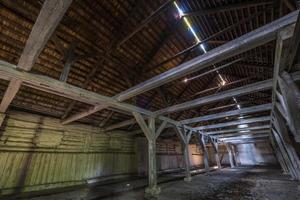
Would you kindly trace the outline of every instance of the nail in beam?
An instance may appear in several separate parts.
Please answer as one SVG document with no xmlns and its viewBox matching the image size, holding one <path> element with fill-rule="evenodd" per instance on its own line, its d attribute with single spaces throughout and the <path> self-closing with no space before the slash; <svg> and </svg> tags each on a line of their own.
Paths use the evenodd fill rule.
<svg viewBox="0 0 300 200">
<path fill-rule="evenodd" d="M 174 80 L 182 77 L 186 75 L 205 68 L 209 66 L 217 63 L 223 60 L 247 51 L 251 49 L 267 43 L 275 39 L 277 32 L 283 28 L 296 22 L 299 11 L 295 11 L 287 15 L 264 26 L 257 29 L 240 37 L 210 51 L 178 66 L 174 68 L 156 76 L 125 91 L 115 96 L 114 98 L 119 101 L 123 101 L 132 97 L 133 97 Z M 94 107 L 94 109 L 76 114 L 64 120 L 63 123 L 66 124 L 84 117 L 99 111 L 106 108 L 100 105 Z"/>
<path fill-rule="evenodd" d="M 149 120 L 148 126 L 146 123 L 144 119 L 140 113 L 134 112 L 133 113 L 133 114 L 136 120 L 140 127 L 143 131 L 148 141 L 148 160 L 149 158 L 148 165 L 148 170 L 149 170 L 148 174 L 148 178 L 149 184 L 145 191 L 145 197 L 147 198 L 156 197 L 160 193 L 160 189 L 157 185 L 157 181 L 156 162 L 156 141 L 158 137 L 162 131 L 165 127 L 167 123 L 166 121 L 163 121 L 159 128 L 157 130 L 155 127 L 155 118 L 150 116 L 148 122 Z"/>
<path fill-rule="evenodd" d="M 185 127 L 180 127 L 176 126 L 175 129 L 176 132 L 181 142 L 183 151 L 184 160 L 186 171 L 186 178 L 185 176 L 184 181 L 190 182 L 192 180 L 190 170 L 190 166 L 189 149 L 189 143 L 192 133 L 190 130 L 185 129 Z"/>
</svg>

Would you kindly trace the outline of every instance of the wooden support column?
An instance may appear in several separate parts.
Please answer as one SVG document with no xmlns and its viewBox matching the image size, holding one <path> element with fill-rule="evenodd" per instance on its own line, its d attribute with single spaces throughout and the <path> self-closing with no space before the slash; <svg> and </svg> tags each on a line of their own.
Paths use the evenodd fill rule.
<svg viewBox="0 0 300 200">
<path fill-rule="evenodd" d="M 284 174 L 288 174 L 288 169 L 286 164 L 283 158 L 280 150 L 275 140 L 274 136 L 271 131 L 270 136 L 270 140 L 271 146 L 275 155 L 276 158 L 280 165 L 282 169 Z"/>
<path fill-rule="evenodd" d="M 275 109 L 273 113 L 274 114 L 273 123 L 274 125 L 272 131 L 274 135 L 274 137 L 278 145 L 289 170 L 289 172 L 293 179 L 300 180 L 300 163 L 299 158 L 295 150 L 289 137 L 288 130 L 285 123 L 283 118 L 278 111 L 278 110 Z"/>
<path fill-rule="evenodd" d="M 228 152 L 230 164 L 231 168 L 234 168 L 235 167 L 234 162 L 232 151 L 232 150 L 229 143 L 225 143 L 226 148 Z"/>
<path fill-rule="evenodd" d="M 235 166 L 239 166 L 240 164 L 240 162 L 238 158 L 237 151 L 237 147 L 236 146 L 232 144 L 230 147 L 231 147 L 232 151 L 233 158 L 235 165 Z"/>
<path fill-rule="evenodd" d="M 283 107 L 287 116 L 288 120 L 287 121 L 296 141 L 300 143 L 300 95 L 300 91 L 298 87 L 295 83 L 294 81 L 288 73 L 284 71 L 285 72 L 282 72 L 278 78 L 279 87 L 280 87 L 283 99 Z"/>
<path fill-rule="evenodd" d="M 133 113 L 133 114 L 137 122 L 144 133 L 148 141 L 148 188 L 146 188 L 145 193 L 145 197 L 146 199 L 150 199 L 154 197 L 157 197 L 160 192 L 160 188 L 157 185 L 157 181 L 156 162 L 156 140 L 160 134 L 166 126 L 167 122 L 163 121 L 159 128 L 156 131 L 155 124 L 155 118 L 153 117 L 149 117 L 148 122 L 148 126 L 146 123 L 143 117 L 140 113 L 134 112 Z"/>
<path fill-rule="evenodd" d="M 211 142 L 214 152 L 216 163 L 218 167 L 218 168 L 220 171 L 222 167 L 221 166 L 220 158 L 219 157 L 219 153 L 218 144 L 217 140 L 214 139 L 210 137 Z"/>
<path fill-rule="evenodd" d="M 282 154 L 279 149 L 276 149 L 275 151 L 276 157 L 277 157 L 280 164 L 282 168 L 284 174 L 289 174 L 289 171 L 287 166 L 285 162 Z"/>
<path fill-rule="evenodd" d="M 205 168 L 205 171 L 208 172 L 209 172 L 210 168 L 209 170 L 209 162 L 207 149 L 206 147 L 205 136 L 199 132 L 198 133 L 198 137 L 201 150 L 202 148 L 203 156 L 203 160 Z"/>
<path fill-rule="evenodd" d="M 183 125 L 183 127 L 177 127 L 176 125 L 176 131 L 179 138 L 181 142 L 183 148 L 183 152 L 184 160 L 186 171 L 186 178 L 185 176 L 184 181 L 190 182 L 192 180 L 190 170 L 190 166 L 189 149 L 189 143 L 192 133 L 191 131 L 187 130 L 186 129 Z"/>
<path fill-rule="evenodd" d="M 286 164 L 286 168 L 288 169 L 285 169 L 285 165 L 283 168 L 284 172 L 286 170 L 291 177 L 294 179 L 296 179 L 297 175 L 296 171 L 294 167 L 291 159 L 288 154 L 288 152 L 285 146 L 285 144 L 279 133 L 274 129 L 272 129 L 272 133 L 279 148 L 278 150 L 280 153 L 282 157 L 283 162 Z"/>
</svg>

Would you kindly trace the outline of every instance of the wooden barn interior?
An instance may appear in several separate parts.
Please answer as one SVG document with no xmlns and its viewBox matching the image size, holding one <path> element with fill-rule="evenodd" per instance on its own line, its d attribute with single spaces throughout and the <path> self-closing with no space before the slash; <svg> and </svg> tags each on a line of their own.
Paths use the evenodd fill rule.
<svg viewBox="0 0 300 200">
<path fill-rule="evenodd" d="M 300 1 L 294 0 L 0 0 L 0 199 L 57 200 L 140 200 L 144 199 L 181 200 L 257 199 L 262 200 L 300 199 L 300 47 L 300 18 L 299 13 Z"/>
</svg>

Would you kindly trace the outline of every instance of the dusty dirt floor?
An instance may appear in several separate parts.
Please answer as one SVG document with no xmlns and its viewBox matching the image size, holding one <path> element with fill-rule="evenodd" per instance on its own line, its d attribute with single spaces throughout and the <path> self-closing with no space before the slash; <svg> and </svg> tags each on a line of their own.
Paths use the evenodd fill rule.
<svg viewBox="0 0 300 200">
<path fill-rule="evenodd" d="M 204 170 L 194 170 L 193 173 L 198 175 L 193 176 L 192 182 L 183 182 L 184 173 L 173 173 L 159 176 L 158 183 L 162 191 L 157 200 L 246 200 L 300 200 L 300 183 L 292 180 L 287 175 L 283 175 L 279 169 L 274 169 L 259 167 L 241 167 L 232 169 L 223 167 L 222 171 L 217 171 L 212 168 L 209 173 L 205 173 Z M 66 191 L 52 191 L 42 195 L 41 194 L 27 195 L 4 197 L 5 200 L 17 199 L 36 200 L 143 200 L 145 187 L 147 186 L 147 178 L 135 178 L 99 183 L 95 185 L 89 185 Z"/>
<path fill-rule="evenodd" d="M 262 200 L 300 200 L 300 186 L 298 182 L 290 180 L 288 176 L 282 175 L 278 169 L 250 168 L 237 168 L 235 169 L 223 169 L 221 173 L 216 171 L 205 174 L 198 175 L 193 177 L 193 181 L 188 183 L 181 180 L 160 184 L 161 189 L 162 191 L 158 198 L 160 200 L 240 200 L 255 200 L 253 199 Z M 139 189 L 126 192 L 103 199 L 108 200 L 142 200 L 144 195 L 143 189 Z"/>
</svg>

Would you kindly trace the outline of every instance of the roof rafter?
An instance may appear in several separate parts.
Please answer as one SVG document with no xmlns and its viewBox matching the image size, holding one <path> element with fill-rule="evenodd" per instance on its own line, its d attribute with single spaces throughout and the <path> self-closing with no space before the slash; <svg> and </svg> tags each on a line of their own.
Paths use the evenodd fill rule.
<svg viewBox="0 0 300 200">
<path fill-rule="evenodd" d="M 63 1 L 57 0 L 46 0 L 43 5 L 26 43 L 25 47 L 18 63 L 18 68 L 22 69 L 29 72 L 34 65 L 38 57 L 44 48 L 47 42 L 63 17 L 65 13 L 71 4 L 73 0 L 67 0 Z M 21 87 L 22 81 L 13 79 L 14 80 L 10 82 L 8 87 L 2 100 L 0 107 L 0 112 L 5 112 L 12 101 Z"/>
</svg>

